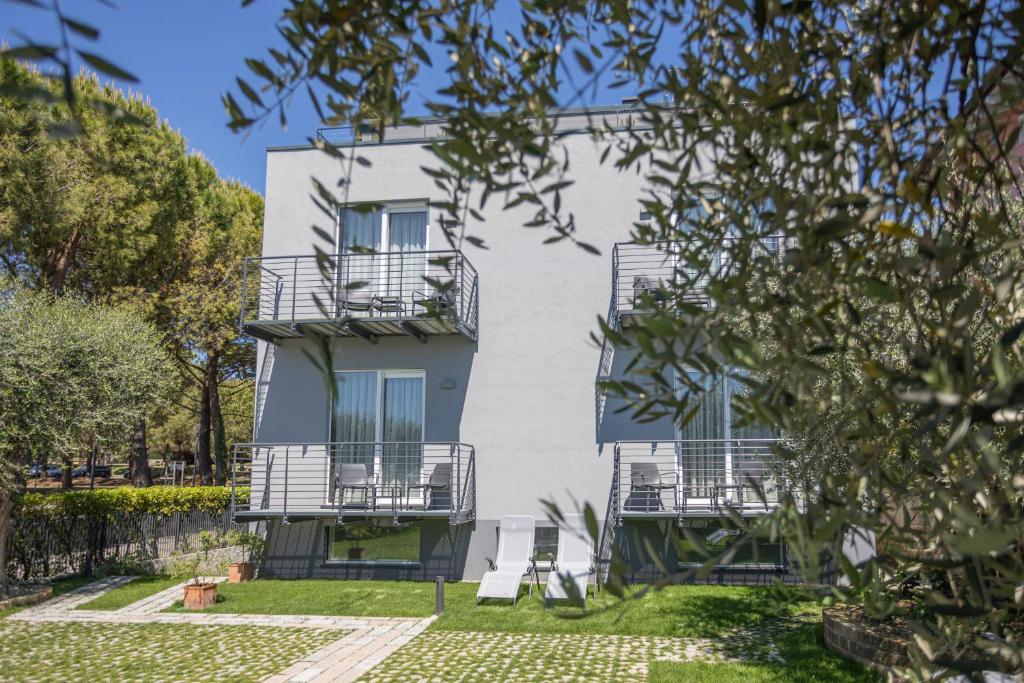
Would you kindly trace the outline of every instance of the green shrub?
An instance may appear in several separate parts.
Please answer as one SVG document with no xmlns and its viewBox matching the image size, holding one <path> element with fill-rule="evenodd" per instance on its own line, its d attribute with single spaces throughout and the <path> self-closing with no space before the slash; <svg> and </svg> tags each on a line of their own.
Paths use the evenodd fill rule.
<svg viewBox="0 0 1024 683">
<path fill-rule="evenodd" d="M 26 493 L 15 500 L 15 514 L 22 520 L 30 518 L 52 518 L 70 515 L 99 515 L 119 513 L 143 513 L 170 515 L 176 513 L 199 511 L 216 513 L 227 509 L 231 501 L 231 490 L 226 487 L 188 487 L 155 486 L 145 488 L 123 487 L 115 488 L 64 492 L 51 494 Z M 243 502 L 248 501 L 249 489 L 236 489 L 236 501 Z"/>
</svg>

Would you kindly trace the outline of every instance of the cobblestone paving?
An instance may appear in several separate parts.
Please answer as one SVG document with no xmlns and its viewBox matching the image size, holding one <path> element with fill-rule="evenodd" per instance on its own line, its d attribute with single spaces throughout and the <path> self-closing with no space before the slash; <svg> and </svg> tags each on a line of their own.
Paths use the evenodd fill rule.
<svg viewBox="0 0 1024 683">
<path fill-rule="evenodd" d="M 424 681 L 590 681 L 643 682 L 647 680 L 649 663 L 653 661 L 782 661 L 774 642 L 779 635 L 812 618 L 777 618 L 758 626 L 735 630 L 716 638 L 676 638 L 600 635 L 550 635 L 431 631 L 422 635 L 387 659 L 361 679 L 367 683 L 382 683 Z"/>
<path fill-rule="evenodd" d="M 151 624 L 81 623 L 28 622 L 8 619 L 0 621 L 0 681 L 22 682 L 69 681 L 259 681 L 281 670 L 282 664 L 297 660 L 337 639 L 338 631 L 270 627 Z"/>
<path fill-rule="evenodd" d="M 129 581 L 134 577 L 111 577 L 87 585 L 38 606 L 19 612 L 0 623 L 0 681 L 101 680 L 180 681 L 258 680 L 339 683 L 354 680 L 422 632 L 433 619 L 283 615 L 247 615 L 161 612 L 181 598 L 184 582 L 118 610 L 104 611 L 76 608 Z M 32 668 L 33 660 L 44 665 Z"/>
</svg>

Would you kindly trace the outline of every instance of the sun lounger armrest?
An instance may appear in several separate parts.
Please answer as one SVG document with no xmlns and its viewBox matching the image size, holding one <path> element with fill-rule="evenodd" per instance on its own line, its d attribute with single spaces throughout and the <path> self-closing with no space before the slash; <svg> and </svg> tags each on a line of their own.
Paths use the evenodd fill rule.
<svg viewBox="0 0 1024 683">
<path fill-rule="evenodd" d="M 492 558 L 488 557 L 484 557 L 487 562 L 489 566 L 489 571 L 493 571 L 497 570 L 497 566 L 495 562 Z"/>
</svg>

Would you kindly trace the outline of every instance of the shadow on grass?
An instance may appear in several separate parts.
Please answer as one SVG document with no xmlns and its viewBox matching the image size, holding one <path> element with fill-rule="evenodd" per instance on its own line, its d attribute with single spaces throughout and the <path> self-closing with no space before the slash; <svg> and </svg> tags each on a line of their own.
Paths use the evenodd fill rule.
<svg viewBox="0 0 1024 683">
<path fill-rule="evenodd" d="M 800 626 L 777 639 L 776 644 L 785 663 L 765 662 L 748 663 L 666 662 L 653 662 L 650 666 L 649 683 L 665 683 L 681 681 L 696 683 L 816 683 L 820 681 L 843 683 L 870 683 L 884 680 L 880 675 L 854 662 L 849 661 L 825 649 L 820 625 Z"/>
</svg>

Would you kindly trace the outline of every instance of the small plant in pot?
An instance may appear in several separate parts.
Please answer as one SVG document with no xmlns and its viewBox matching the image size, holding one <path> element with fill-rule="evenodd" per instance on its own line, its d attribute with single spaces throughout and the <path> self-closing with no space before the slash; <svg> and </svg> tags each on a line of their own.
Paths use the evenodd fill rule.
<svg viewBox="0 0 1024 683">
<path fill-rule="evenodd" d="M 240 547 L 242 551 L 243 561 L 228 565 L 228 579 L 230 583 L 238 583 L 251 580 L 255 577 L 256 562 L 262 554 L 265 544 L 264 540 L 259 534 L 249 531 L 230 531 L 227 538 L 227 545 Z"/>
<path fill-rule="evenodd" d="M 204 530 L 199 536 L 199 550 L 185 563 L 192 577 L 192 581 L 184 587 L 184 608 L 188 610 L 201 610 L 212 606 L 216 603 L 217 593 L 217 583 L 210 581 L 204 581 L 201 575 L 202 570 L 208 568 L 209 552 L 220 545 L 217 535 Z"/>
</svg>

